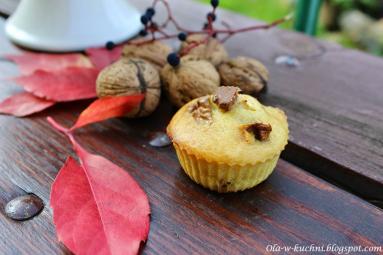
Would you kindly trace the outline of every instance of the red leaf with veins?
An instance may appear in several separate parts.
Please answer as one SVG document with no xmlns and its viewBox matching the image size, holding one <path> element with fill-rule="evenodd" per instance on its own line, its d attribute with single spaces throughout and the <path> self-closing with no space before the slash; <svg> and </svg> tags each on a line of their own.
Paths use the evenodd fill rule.
<svg viewBox="0 0 383 255">
<path fill-rule="evenodd" d="M 23 86 L 25 90 L 37 96 L 42 98 L 59 102 L 93 98 L 96 97 L 96 81 L 99 70 L 93 68 L 88 68 L 71 67 L 53 72 L 49 72 L 41 70 L 37 70 L 32 74 L 14 78 L 15 82 Z"/>
<path fill-rule="evenodd" d="M 57 176 L 52 186 L 50 203 L 53 210 L 53 218 L 59 239 L 75 254 L 100 254 L 120 255 L 138 254 L 141 242 L 146 240 L 149 232 L 149 218 L 150 210 L 148 198 L 145 193 L 131 176 L 127 172 L 101 156 L 91 154 L 82 148 L 75 140 L 73 136 L 62 127 L 49 118 L 48 121 L 55 127 L 68 135 L 80 160 L 80 165 L 73 159 L 69 157 L 67 161 Z"/>
<path fill-rule="evenodd" d="M 14 62 L 18 65 L 20 70 L 22 74 L 30 74 L 37 70 L 54 71 L 60 70 L 69 67 L 92 67 L 92 65 L 88 58 L 87 58 L 82 54 L 75 53 L 73 54 L 55 54 L 39 53 L 25 52 L 19 55 L 6 55 L 5 58 Z"/>
<path fill-rule="evenodd" d="M 119 45 L 114 48 L 110 50 L 106 49 L 105 47 L 101 48 L 90 48 L 86 50 L 86 53 L 90 59 L 94 66 L 100 70 L 120 58 L 122 51 L 123 45 Z"/>
<path fill-rule="evenodd" d="M 23 92 L 9 97 L 0 103 L 0 113 L 13 115 L 19 117 L 23 117 L 34 113 L 39 112 L 55 104 L 55 101 L 46 100 L 35 96 L 27 92 Z"/>
<path fill-rule="evenodd" d="M 72 130 L 76 129 L 89 124 L 97 122 L 116 117 L 120 117 L 124 115 L 139 105 L 144 98 L 144 94 L 136 94 L 138 95 L 117 96 L 100 98 L 95 101 L 84 110 L 80 115 L 75 124 L 71 129 Z"/>
</svg>

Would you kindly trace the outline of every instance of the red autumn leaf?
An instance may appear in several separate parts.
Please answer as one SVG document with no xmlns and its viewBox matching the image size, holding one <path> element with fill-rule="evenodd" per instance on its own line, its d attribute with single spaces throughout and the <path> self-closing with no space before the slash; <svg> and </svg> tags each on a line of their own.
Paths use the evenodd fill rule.
<svg viewBox="0 0 383 255">
<path fill-rule="evenodd" d="M 23 92 L 9 97 L 0 103 L 0 113 L 13 115 L 19 117 L 23 117 L 34 113 L 39 112 L 55 104 L 55 101 L 46 100 L 35 96 L 27 92 Z"/>
<path fill-rule="evenodd" d="M 86 53 L 95 67 L 100 70 L 117 60 L 121 55 L 122 51 L 123 45 L 119 45 L 114 48 L 110 50 L 109 50 L 105 48 L 90 48 L 86 50 Z"/>
<path fill-rule="evenodd" d="M 89 124 L 105 120 L 110 118 L 119 117 L 123 116 L 130 111 L 140 104 L 144 97 L 144 94 L 138 94 L 136 95 L 118 96 L 112 97 L 108 97 L 100 98 L 95 101 L 84 110 L 80 115 L 75 124 L 71 129 L 72 130 L 76 129 Z"/>
<path fill-rule="evenodd" d="M 25 90 L 39 97 L 58 102 L 69 101 L 92 98 L 96 97 L 96 81 L 99 70 L 93 68 L 89 68 L 69 67 L 67 68 L 53 72 L 49 72 L 42 70 L 37 70 L 32 74 L 14 78 L 15 82 L 23 86 Z"/>
<path fill-rule="evenodd" d="M 19 55 L 6 55 L 5 58 L 14 62 L 18 65 L 20 70 L 22 74 L 30 74 L 37 70 L 54 71 L 60 70 L 69 67 L 92 67 L 92 65 L 88 58 L 87 58 L 82 54 L 75 53 L 71 54 L 55 54 L 39 53 L 25 52 Z"/>
<path fill-rule="evenodd" d="M 65 132 L 71 140 L 75 150 L 80 160 L 80 165 L 73 159 L 69 157 L 57 176 L 52 186 L 50 202 L 53 212 L 53 218 L 59 239 L 75 254 L 125 254 L 138 254 L 141 242 L 146 240 L 149 232 L 149 220 L 150 208 L 148 199 L 145 193 L 131 176 L 127 172 L 101 156 L 91 154 L 85 150 L 78 144 L 70 133 L 51 119 L 47 120 L 58 129 Z"/>
</svg>

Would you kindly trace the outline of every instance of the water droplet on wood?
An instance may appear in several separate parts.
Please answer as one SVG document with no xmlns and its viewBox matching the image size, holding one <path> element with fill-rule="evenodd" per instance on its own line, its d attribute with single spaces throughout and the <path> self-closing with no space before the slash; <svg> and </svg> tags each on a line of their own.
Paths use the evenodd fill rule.
<svg viewBox="0 0 383 255">
<path fill-rule="evenodd" d="M 44 204 L 41 198 L 33 194 L 27 194 L 29 195 L 25 195 L 17 197 L 13 199 L 6 204 L 5 211 L 6 215 L 10 218 L 14 220 L 18 220 L 20 221 L 29 219 L 35 216 L 41 212 L 44 207 Z"/>
<path fill-rule="evenodd" d="M 166 133 L 162 132 L 156 132 L 157 133 L 153 133 L 155 134 L 151 136 L 151 140 L 149 142 L 150 145 L 154 147 L 163 147 L 167 146 L 171 144 L 171 140 L 169 138 Z"/>
<path fill-rule="evenodd" d="M 279 56 L 275 59 L 275 63 L 279 65 L 284 65 L 291 68 L 295 68 L 300 66 L 300 61 L 295 57 L 288 55 L 282 55 L 280 56 Z"/>
</svg>

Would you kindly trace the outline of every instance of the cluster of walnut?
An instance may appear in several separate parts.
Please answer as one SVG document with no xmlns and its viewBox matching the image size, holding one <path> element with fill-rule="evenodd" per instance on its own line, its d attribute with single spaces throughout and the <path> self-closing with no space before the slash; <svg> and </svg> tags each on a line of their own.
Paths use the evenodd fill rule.
<svg viewBox="0 0 383 255">
<path fill-rule="evenodd" d="M 153 43 L 140 45 L 129 44 L 124 46 L 120 59 L 103 69 L 98 76 L 96 83 L 96 90 L 98 97 L 126 95 L 131 95 L 141 93 L 145 95 L 144 99 L 139 106 L 129 112 L 126 116 L 131 118 L 148 116 L 156 109 L 159 103 L 161 94 L 161 82 L 159 72 L 167 62 L 167 56 L 171 51 L 170 47 L 158 41 L 154 41 Z"/>
<path fill-rule="evenodd" d="M 151 114 L 158 106 L 161 93 L 161 83 L 169 100 L 176 106 L 180 107 L 195 98 L 215 93 L 219 86 L 238 86 L 243 93 L 256 94 L 260 92 L 266 87 L 268 79 L 268 72 L 265 66 L 255 59 L 244 57 L 229 58 L 227 52 L 222 44 L 214 38 L 210 38 L 204 43 L 190 49 L 190 44 L 203 40 L 207 35 L 190 35 L 181 45 L 180 52 L 188 51 L 186 55 L 177 60 L 176 64 L 168 64 L 168 57 L 172 50 L 169 46 L 159 41 L 140 45 L 129 44 L 124 47 L 121 59 L 102 70 L 97 80 L 97 93 L 99 97 L 121 95 L 127 95 L 139 93 L 145 93 L 145 98 L 139 107 L 129 113 L 128 117 L 142 117 Z"/>
</svg>

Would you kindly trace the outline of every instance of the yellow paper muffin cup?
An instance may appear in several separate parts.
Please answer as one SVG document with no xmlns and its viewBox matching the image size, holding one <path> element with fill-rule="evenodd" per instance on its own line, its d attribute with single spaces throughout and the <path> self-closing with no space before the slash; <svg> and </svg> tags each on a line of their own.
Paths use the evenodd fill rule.
<svg viewBox="0 0 383 255">
<path fill-rule="evenodd" d="M 251 188 L 265 180 L 273 171 L 281 154 L 279 153 L 265 161 L 254 164 L 240 165 L 230 165 L 225 163 L 215 162 L 210 162 L 191 153 L 174 142 L 172 142 L 181 165 L 187 175 L 197 183 L 208 189 L 222 193 L 229 192 L 236 192 Z"/>
</svg>

